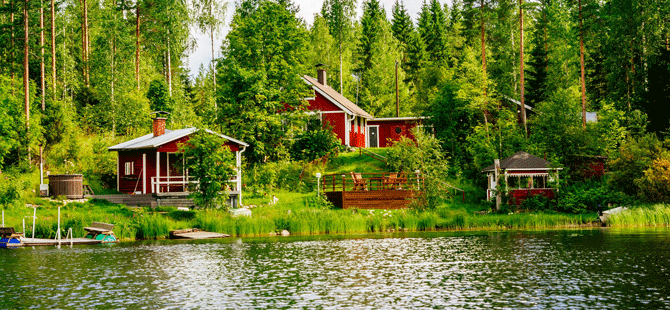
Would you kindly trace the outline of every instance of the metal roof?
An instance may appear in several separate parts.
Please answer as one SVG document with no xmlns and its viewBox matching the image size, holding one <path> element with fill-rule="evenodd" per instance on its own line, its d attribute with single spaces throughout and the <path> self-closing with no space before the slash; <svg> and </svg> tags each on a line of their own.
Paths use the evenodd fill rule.
<svg viewBox="0 0 670 310">
<path fill-rule="evenodd" d="M 313 86 L 316 91 L 325 97 L 330 101 L 349 114 L 358 115 L 367 119 L 373 118 L 371 115 L 355 104 L 338 92 L 332 88 L 326 85 L 321 84 L 315 79 L 307 75 L 303 75 L 303 80 L 309 84 Z"/>
<path fill-rule="evenodd" d="M 561 169 L 559 168 L 554 168 L 552 163 L 544 159 L 535 156 L 530 154 L 523 151 L 520 151 L 515 154 L 511 156 L 500 161 L 500 170 L 531 170 L 533 169 L 538 170 Z M 487 172 L 495 170 L 495 165 L 491 165 L 483 169 L 482 172 Z"/>
<path fill-rule="evenodd" d="M 413 120 L 420 120 L 427 119 L 427 117 L 419 116 L 421 117 L 396 117 L 378 118 L 374 118 L 367 121 L 394 121 Z"/>
<path fill-rule="evenodd" d="M 108 151 L 114 151 L 138 149 L 151 148 L 157 148 L 165 144 L 182 138 L 196 132 L 201 129 L 193 127 L 189 128 L 174 130 L 165 129 L 165 133 L 155 138 L 152 133 L 118 144 L 108 148 Z M 217 133 L 207 129 L 203 129 L 208 133 L 216 135 L 236 144 L 246 147 L 249 145 L 241 141 L 228 136 Z"/>
</svg>

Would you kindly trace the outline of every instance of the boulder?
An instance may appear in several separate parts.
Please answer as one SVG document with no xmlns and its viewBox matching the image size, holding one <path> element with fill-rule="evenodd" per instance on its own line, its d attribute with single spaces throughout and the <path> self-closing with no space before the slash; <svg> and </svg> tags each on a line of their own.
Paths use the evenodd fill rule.
<svg viewBox="0 0 670 310">
<path fill-rule="evenodd" d="M 282 230 L 281 235 L 282 236 L 290 236 L 290 232 L 287 230 Z"/>
</svg>

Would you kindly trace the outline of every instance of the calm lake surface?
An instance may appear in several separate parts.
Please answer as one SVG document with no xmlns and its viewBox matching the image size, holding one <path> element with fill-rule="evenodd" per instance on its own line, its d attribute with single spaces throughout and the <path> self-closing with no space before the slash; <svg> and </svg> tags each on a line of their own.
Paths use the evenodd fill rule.
<svg viewBox="0 0 670 310">
<path fill-rule="evenodd" d="M 611 229 L 588 230 L 415 233 L 372 235 L 232 239 L 197 242 L 170 241 L 136 242 L 109 245 L 46 247 L 0 250 L 0 308 L 151 308 L 180 308 L 267 309 L 288 308 L 327 309 L 517 308 L 647 309 L 670 308 L 670 229 L 623 230 Z"/>
</svg>

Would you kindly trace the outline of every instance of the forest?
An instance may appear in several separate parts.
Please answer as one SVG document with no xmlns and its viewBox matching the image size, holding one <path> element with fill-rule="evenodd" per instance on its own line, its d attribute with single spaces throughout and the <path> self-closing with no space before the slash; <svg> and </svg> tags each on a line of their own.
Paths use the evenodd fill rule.
<svg viewBox="0 0 670 310">
<path fill-rule="evenodd" d="M 221 0 L 46 0 L 1 0 L 0 17 L 0 171 L 34 171 L 41 153 L 51 172 L 76 171 L 102 180 L 114 178 L 115 162 L 108 146 L 150 132 L 150 111 L 169 111 L 168 128 L 203 127 L 216 130 L 251 144 L 244 154 L 248 167 L 301 159 L 294 145 L 306 118 L 299 112 L 310 92 L 301 75 L 315 76 L 317 63 L 327 66 L 329 85 L 376 117 L 395 116 L 397 86 L 401 116 L 426 116 L 445 160 L 451 178 L 481 185 L 484 177 L 479 171 L 493 162 L 523 150 L 564 166 L 575 156 L 607 156 L 608 182 L 583 187 L 584 192 L 596 188 L 602 196 L 615 192 L 649 201 L 670 200 L 670 159 L 668 133 L 670 114 L 663 106 L 670 101 L 670 0 L 455 0 L 445 4 L 424 0 L 418 16 L 410 16 L 403 2 L 396 0 L 389 15 L 378 0 L 326 0 L 310 25 L 296 15 L 300 7 L 288 0 L 240 0 L 234 3 Z M 215 46 L 220 46 L 222 55 L 194 74 L 187 69 L 187 56 L 194 51 L 195 31 L 209 36 L 213 55 Z M 230 29 L 222 42 L 213 42 L 226 26 Z M 227 10 L 234 10 L 232 21 L 224 23 Z M 276 113 L 287 108 L 297 113 Z M 355 14 L 362 5 L 362 17 Z"/>
</svg>

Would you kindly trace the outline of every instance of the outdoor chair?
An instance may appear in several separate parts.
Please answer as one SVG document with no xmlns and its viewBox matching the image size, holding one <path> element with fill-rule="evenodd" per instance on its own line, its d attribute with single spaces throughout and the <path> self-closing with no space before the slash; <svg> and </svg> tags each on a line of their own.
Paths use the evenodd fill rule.
<svg viewBox="0 0 670 310">
<path fill-rule="evenodd" d="M 386 189 L 392 189 L 394 185 L 396 182 L 397 177 L 397 173 L 392 173 L 387 176 L 384 177 L 383 184 L 383 188 Z"/>
<path fill-rule="evenodd" d="M 362 178 L 361 173 L 350 172 L 351 176 L 353 180 L 354 185 L 353 190 L 367 190 L 367 188 L 365 180 Z"/>
</svg>

